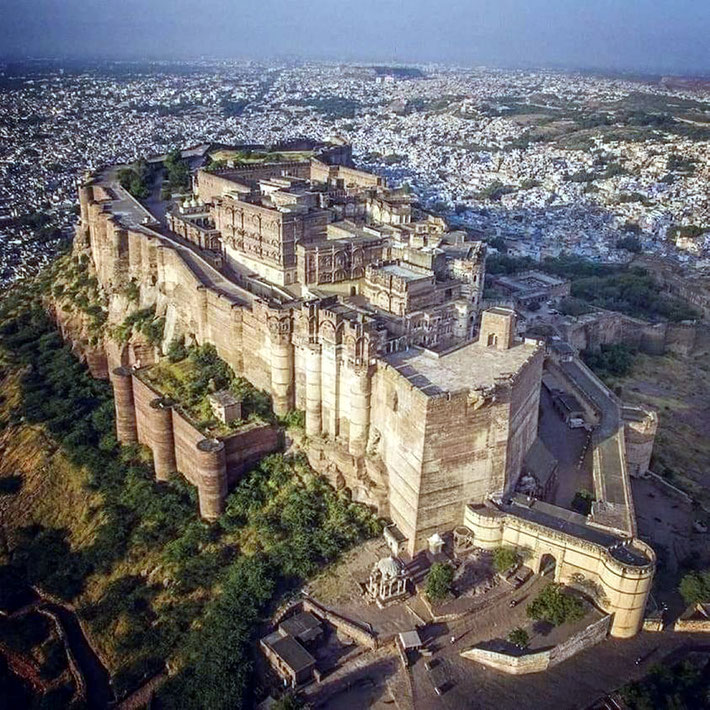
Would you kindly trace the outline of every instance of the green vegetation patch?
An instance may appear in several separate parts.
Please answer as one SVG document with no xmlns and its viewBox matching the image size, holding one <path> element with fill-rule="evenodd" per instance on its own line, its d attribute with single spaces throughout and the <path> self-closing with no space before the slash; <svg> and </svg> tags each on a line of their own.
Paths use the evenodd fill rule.
<svg viewBox="0 0 710 710">
<path fill-rule="evenodd" d="M 48 270 L 51 277 L 51 294 L 61 309 L 67 312 L 79 312 L 87 316 L 87 323 L 91 345 L 96 345 L 102 336 L 108 315 L 108 303 L 105 295 L 100 287 L 92 268 L 90 258 L 87 254 L 75 255 L 65 254 L 57 259 Z"/>
<path fill-rule="evenodd" d="M 494 550 L 493 557 L 493 565 L 497 572 L 502 573 L 509 569 L 520 562 L 520 557 L 515 549 L 511 547 L 499 547 Z"/>
<path fill-rule="evenodd" d="M 526 612 L 529 618 L 536 620 L 546 621 L 556 626 L 569 622 L 579 621 L 584 615 L 585 609 L 583 602 L 577 597 L 572 595 L 566 591 L 563 585 L 550 582 L 526 608 Z"/>
<path fill-rule="evenodd" d="M 169 188 L 171 192 L 187 192 L 190 188 L 190 175 L 188 163 L 182 159 L 180 150 L 176 148 L 169 152 L 164 161 L 164 167 L 166 171 L 166 182 L 165 187 Z"/>
<path fill-rule="evenodd" d="M 710 672 L 710 663 L 706 660 L 695 663 L 691 659 L 670 666 L 658 664 L 653 666 L 649 674 L 641 680 L 633 682 L 621 689 L 620 693 L 629 710 L 698 710 L 709 707 L 708 698 L 708 676 Z"/>
<path fill-rule="evenodd" d="M 379 523 L 366 508 L 337 493 L 302 460 L 273 454 L 243 478 L 227 500 L 225 514 L 211 526 L 198 519 L 195 490 L 181 478 L 157 484 L 143 448 L 118 446 L 115 436 L 114 407 L 109 384 L 92 379 L 59 338 L 41 306 L 42 294 L 35 285 L 18 285 L 0 304 L 0 346 L 5 374 L 17 383 L 18 394 L 0 403 L 3 427 L 13 427 L 13 441 L 35 436 L 33 446 L 44 445 L 63 466 L 47 471 L 34 467 L 34 453 L 22 475 L 35 477 L 43 495 L 30 495 L 28 483 L 13 496 L 4 497 L 9 563 L 0 566 L 0 580 L 5 579 L 8 566 L 24 579 L 76 605 L 87 626 L 90 638 L 107 662 L 117 694 L 122 697 L 168 664 L 174 672 L 158 693 L 162 708 L 250 708 L 254 699 L 253 655 L 260 622 L 275 604 L 351 546 L 382 531 Z M 50 490 L 75 492 L 48 506 L 44 499 Z"/>
<path fill-rule="evenodd" d="M 122 168 L 118 171 L 117 175 L 120 185 L 130 193 L 135 199 L 146 199 L 150 194 L 150 185 L 152 181 L 152 172 L 145 160 L 142 158 L 128 167 Z"/>
<path fill-rule="evenodd" d="M 447 598 L 450 593 L 454 575 L 454 569 L 448 564 L 440 562 L 435 562 L 431 567 L 427 576 L 425 586 L 425 595 L 433 602 L 440 602 Z"/>
<path fill-rule="evenodd" d="M 622 377 L 630 373 L 632 369 L 636 352 L 626 344 L 618 343 L 609 345 L 603 343 L 599 349 L 587 350 L 581 352 L 582 359 L 589 368 L 602 379 L 606 380 L 612 377 Z"/>
<path fill-rule="evenodd" d="M 141 371 L 141 376 L 166 397 L 175 401 L 178 407 L 204 431 L 214 436 L 225 435 L 245 425 L 245 421 L 263 423 L 273 421 L 271 398 L 267 393 L 258 390 L 245 379 L 237 377 L 229 365 L 218 356 L 215 346 L 209 344 L 187 348 L 179 341 L 170 344 L 168 359 L 160 361 L 154 365 Z M 215 418 L 208 400 L 209 393 L 227 389 L 242 401 L 242 419 L 226 426 Z"/>
<path fill-rule="evenodd" d="M 120 343 L 127 343 L 134 333 L 140 333 L 144 335 L 149 344 L 157 346 L 162 340 L 165 323 L 165 317 L 156 317 L 155 306 L 151 306 L 146 308 L 137 310 L 129 314 L 124 318 L 123 322 L 113 327 L 111 334 L 114 339 Z"/>
</svg>

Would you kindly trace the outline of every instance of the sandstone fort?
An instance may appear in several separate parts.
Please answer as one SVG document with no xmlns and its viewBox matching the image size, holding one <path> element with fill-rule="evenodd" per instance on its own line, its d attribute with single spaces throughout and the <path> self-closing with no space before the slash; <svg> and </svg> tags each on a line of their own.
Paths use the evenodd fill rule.
<svg viewBox="0 0 710 710">
<path fill-rule="evenodd" d="M 213 520 L 221 513 L 227 491 L 258 458 L 282 445 L 276 425 L 254 423 L 226 434 L 205 433 L 153 384 L 145 370 L 162 358 L 169 343 L 180 337 L 190 343 L 211 344 L 236 373 L 271 396 L 276 416 L 305 412 L 304 432 L 299 442 L 314 469 L 392 522 L 384 530 L 394 558 L 410 556 L 450 534 L 458 546 L 491 549 L 505 544 L 528 550 L 534 570 L 553 561 L 556 581 L 582 580 L 596 589 L 599 606 L 613 615 L 611 635 L 628 638 L 640 629 L 655 567 L 654 551 L 638 539 L 629 476 L 647 471 L 657 422 L 654 413 L 627 407 L 586 368 L 570 345 L 521 337 L 514 309 L 482 304 L 486 245 L 450 228 L 443 219 L 421 210 L 406 191 L 389 189 L 382 178 L 356 169 L 349 145 L 305 141 L 296 145 L 248 148 L 267 157 L 205 167 L 200 150 L 182 153 L 192 166 L 192 191 L 169 205 L 153 195 L 141 204 L 120 185 L 116 166 L 88 175 L 80 188 L 81 222 L 75 248 L 87 250 L 108 301 L 110 323 L 119 324 L 131 310 L 151 308 L 165 321 L 161 345 L 137 341 L 100 343 L 86 355 L 95 373 L 110 374 L 115 394 L 118 437 L 124 443 L 140 442 L 152 450 L 157 479 L 179 472 L 197 487 L 202 517 Z M 551 457 L 539 439 L 539 416 L 542 392 L 589 423 L 595 500 L 587 516 L 550 503 L 553 472 L 540 463 Z M 223 396 L 212 403 L 223 418 L 239 417 L 239 403 Z"/>
</svg>

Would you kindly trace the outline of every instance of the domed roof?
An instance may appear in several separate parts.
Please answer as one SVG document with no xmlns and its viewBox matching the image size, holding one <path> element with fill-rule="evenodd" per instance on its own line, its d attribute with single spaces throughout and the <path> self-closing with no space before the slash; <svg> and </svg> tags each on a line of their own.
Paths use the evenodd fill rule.
<svg viewBox="0 0 710 710">
<path fill-rule="evenodd" d="M 380 559 L 377 564 L 377 568 L 385 578 L 396 578 L 400 571 L 400 564 L 394 557 L 390 556 L 389 557 Z"/>
</svg>

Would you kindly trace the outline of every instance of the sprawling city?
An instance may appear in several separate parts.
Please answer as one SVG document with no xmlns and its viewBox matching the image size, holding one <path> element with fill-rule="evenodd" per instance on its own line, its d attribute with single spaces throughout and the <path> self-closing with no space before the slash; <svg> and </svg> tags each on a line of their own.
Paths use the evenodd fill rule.
<svg viewBox="0 0 710 710">
<path fill-rule="evenodd" d="M 11 708 L 509 709 L 558 707 L 591 710 L 710 707 L 710 327 L 710 73 L 561 68 L 503 63 L 315 59 L 139 58 L 7 56 L 0 65 L 0 706 Z"/>
</svg>

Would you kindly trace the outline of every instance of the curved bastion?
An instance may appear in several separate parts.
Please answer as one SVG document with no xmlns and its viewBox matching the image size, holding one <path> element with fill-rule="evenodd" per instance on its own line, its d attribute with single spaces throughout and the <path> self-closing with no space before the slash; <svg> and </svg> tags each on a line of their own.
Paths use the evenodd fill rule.
<svg viewBox="0 0 710 710">
<path fill-rule="evenodd" d="M 467 505 L 463 524 L 471 531 L 473 544 L 483 549 L 492 550 L 502 546 L 517 548 L 530 557 L 524 562 L 536 572 L 544 573 L 546 565 L 554 560 L 554 581 L 571 585 L 588 594 L 599 607 L 613 616 L 610 632 L 613 637 L 624 638 L 634 636 L 641 627 L 655 569 L 656 557 L 652 548 L 639 539 L 615 536 L 602 529 L 588 524 L 586 517 L 566 511 L 565 519 L 555 516 L 556 510 L 537 501 L 530 502 L 517 495 L 512 501 L 479 506 Z"/>
</svg>

